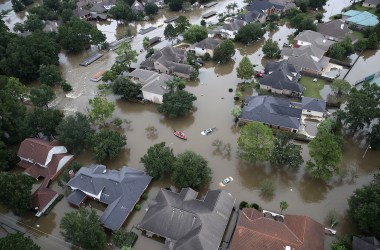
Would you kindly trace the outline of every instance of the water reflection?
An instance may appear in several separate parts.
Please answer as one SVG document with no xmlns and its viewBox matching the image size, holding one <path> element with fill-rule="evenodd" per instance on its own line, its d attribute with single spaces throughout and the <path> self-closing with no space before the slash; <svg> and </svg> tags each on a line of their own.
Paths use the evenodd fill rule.
<svg viewBox="0 0 380 250">
<path fill-rule="evenodd" d="M 307 203 L 316 203 L 326 198 L 326 194 L 331 188 L 331 186 L 328 186 L 323 180 L 319 180 L 314 178 L 307 174 L 305 174 L 302 178 L 297 184 L 297 189 L 303 201 Z"/>
</svg>

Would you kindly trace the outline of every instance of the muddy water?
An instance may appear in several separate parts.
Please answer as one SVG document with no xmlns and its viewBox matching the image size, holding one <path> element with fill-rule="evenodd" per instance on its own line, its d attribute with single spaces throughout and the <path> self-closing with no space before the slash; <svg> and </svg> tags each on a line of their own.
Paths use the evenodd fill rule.
<svg viewBox="0 0 380 250">
<path fill-rule="evenodd" d="M 230 111 L 235 104 L 233 97 L 237 88 L 237 83 L 242 81 L 236 77 L 236 68 L 243 56 L 248 56 L 253 64 L 257 64 L 256 69 L 262 70 L 266 62 L 261 49 L 265 40 L 271 38 L 282 44 L 294 30 L 283 25 L 276 31 L 266 34 L 263 39 L 249 46 L 236 43 L 236 54 L 230 62 L 224 65 L 220 65 L 210 62 L 200 69 L 199 80 L 188 83 L 187 90 L 195 94 L 198 100 L 194 102 L 194 112 L 188 116 L 176 119 L 168 119 L 157 112 L 154 104 L 128 103 L 111 95 L 107 98 L 116 101 L 117 107 L 114 116 L 130 121 L 130 125 L 124 124 L 122 130 L 128 138 L 126 147 L 118 159 L 105 163 L 110 168 L 117 169 L 124 165 L 143 169 L 140 159 L 150 146 L 163 141 L 172 148 L 175 154 L 191 150 L 205 157 L 213 171 L 212 179 L 208 186 L 200 190 L 201 195 L 205 194 L 206 190 L 220 188 L 219 184 L 222 179 L 232 176 L 235 180 L 223 188 L 235 196 L 238 203 L 243 200 L 257 203 L 266 209 L 278 211 L 280 201 L 287 201 L 289 205 L 287 213 L 307 215 L 324 224 L 329 210 L 335 210 L 341 217 L 340 223 L 336 228 L 340 234 L 354 230 L 345 218 L 345 212 L 347 208 L 347 198 L 351 195 L 353 190 L 369 182 L 379 160 L 378 152 L 369 151 L 362 159 L 366 145 L 360 145 L 348 137 L 344 149 L 342 168 L 356 166 L 360 177 L 352 181 L 347 177 L 326 183 L 312 179 L 305 172 L 303 167 L 294 172 L 280 169 L 263 164 L 248 164 L 238 159 L 236 141 L 240 132 L 233 121 Z M 88 81 L 91 76 L 101 70 L 109 69 L 114 61 L 116 55 L 112 52 L 106 53 L 101 59 L 86 68 L 78 65 L 84 58 L 96 52 L 95 49 L 74 55 L 60 54 L 61 70 L 68 82 L 72 84 L 74 91 L 68 94 L 58 93 L 58 98 L 52 105 L 70 114 L 76 111 L 87 113 L 88 99 L 95 97 L 98 91 L 95 83 Z M 50 214 L 37 219 L 31 214 L 21 221 L 31 225 L 48 234 L 61 238 L 59 224 L 64 212 L 75 210 L 68 205 L 67 201 L 63 198 Z M 97 27 L 105 33 L 109 43 L 126 32 L 126 25 L 112 21 L 97 23 Z M 360 59 L 348 76 L 354 79 L 366 68 L 375 67 L 376 58 L 380 58 L 380 52 Z M 224 12 L 229 1 L 223 1 L 209 9 L 197 9 L 190 13 L 183 13 L 195 24 L 200 24 L 200 15 L 210 11 Z M 259 183 L 266 178 L 275 181 L 276 191 L 272 199 L 265 199 L 259 195 Z M 141 235 L 134 249 L 162 249 L 162 239 L 151 239 Z M 160 23 L 167 18 L 179 14 L 161 10 L 155 22 L 135 22 L 128 25 L 136 30 Z M 142 47 L 143 37 L 162 36 L 164 25 L 144 35 L 138 35 L 132 40 L 132 45 L 138 52 Z M 340 9 L 348 5 L 348 0 L 330 0 L 325 8 L 325 16 L 340 12 Z M 144 202 L 141 212 L 134 212 L 127 220 L 126 226 L 130 231 L 142 218 L 149 202 Z M 154 198 L 161 188 L 170 186 L 170 180 L 165 178 L 151 184 L 149 188 L 149 198 Z M 230 154 L 216 150 L 211 144 L 216 138 L 230 144 L 232 149 Z M 76 158 L 83 164 L 93 163 L 90 152 L 85 152 Z M 147 126 L 155 126 L 158 131 L 158 136 L 149 139 L 144 131 Z M 182 141 L 172 134 L 173 129 L 184 131 L 188 137 L 188 141 Z M 203 136 L 199 133 L 207 127 L 216 127 L 218 131 L 208 136 Z M 304 160 L 309 160 L 306 144 L 302 144 Z M 54 183 L 51 187 L 62 194 L 66 191 Z M 320 93 L 325 97 L 331 89 L 327 85 Z M 170 43 L 164 41 L 154 46 L 159 49 Z M 17 17 L 13 12 L 8 15 L 12 24 Z M 137 65 L 145 58 L 145 52 L 141 52 Z M 99 209 L 99 215 L 105 207 L 91 203 Z M 38 242 L 45 249 L 49 249 L 48 244 Z M 239 6 L 243 6 L 242 1 L 238 1 Z M 231 94 L 229 88 L 234 90 Z"/>
</svg>

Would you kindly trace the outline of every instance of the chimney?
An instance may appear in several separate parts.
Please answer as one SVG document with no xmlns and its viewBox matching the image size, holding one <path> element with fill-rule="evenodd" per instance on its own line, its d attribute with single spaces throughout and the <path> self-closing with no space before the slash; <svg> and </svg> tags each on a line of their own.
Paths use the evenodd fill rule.
<svg viewBox="0 0 380 250">
<path fill-rule="evenodd" d="M 70 179 L 72 179 L 75 175 L 74 171 L 72 170 L 70 170 L 68 174 L 69 174 Z"/>
</svg>

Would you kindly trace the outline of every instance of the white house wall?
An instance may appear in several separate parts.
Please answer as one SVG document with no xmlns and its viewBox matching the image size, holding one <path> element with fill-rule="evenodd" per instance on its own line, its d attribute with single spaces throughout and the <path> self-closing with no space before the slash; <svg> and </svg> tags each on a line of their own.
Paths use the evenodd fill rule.
<svg viewBox="0 0 380 250">
<path fill-rule="evenodd" d="M 156 94 L 146 91 L 142 90 L 143 95 L 144 99 L 145 99 L 154 103 L 161 104 L 162 104 L 163 100 L 163 96 L 161 95 Z"/>
<path fill-rule="evenodd" d="M 322 112 L 313 111 L 305 110 L 306 109 L 302 110 L 302 114 L 307 116 L 311 116 L 320 117 L 322 118 L 324 113 Z"/>
<path fill-rule="evenodd" d="M 73 157 L 72 155 L 67 155 L 69 156 L 64 156 L 59 162 L 58 166 L 57 167 L 57 171 L 55 172 L 59 172 Z"/>
<path fill-rule="evenodd" d="M 45 166 L 49 164 L 54 154 L 56 154 L 67 153 L 67 149 L 63 146 L 56 146 L 52 148 L 49 152 L 45 162 Z"/>
</svg>

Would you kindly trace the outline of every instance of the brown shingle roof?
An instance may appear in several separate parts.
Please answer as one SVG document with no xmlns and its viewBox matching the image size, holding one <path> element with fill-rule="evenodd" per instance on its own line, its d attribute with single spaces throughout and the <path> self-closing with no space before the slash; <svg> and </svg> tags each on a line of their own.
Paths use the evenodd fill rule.
<svg viewBox="0 0 380 250">
<path fill-rule="evenodd" d="M 17 154 L 18 156 L 23 158 L 30 159 L 34 162 L 38 163 L 44 166 L 49 152 L 53 147 L 51 142 L 40 139 L 34 138 L 26 138 L 21 144 Z"/>
<path fill-rule="evenodd" d="M 54 191 L 42 186 L 41 184 L 41 186 L 32 196 L 32 206 L 33 208 L 37 208 L 38 206 L 38 211 L 40 211 L 44 210 L 47 205 L 54 199 L 57 198 L 57 192 Z"/>
<path fill-rule="evenodd" d="M 322 250 L 324 247 L 324 227 L 319 223 L 306 216 L 290 215 L 285 216 L 284 222 L 275 221 L 274 219 L 264 217 L 262 213 L 252 208 L 246 208 L 241 211 L 232 241 L 230 247 L 231 250 L 270 250 L 283 249 L 288 246 L 295 250 Z"/>
</svg>

